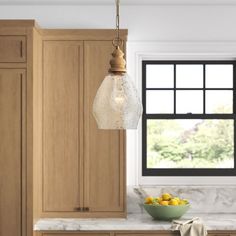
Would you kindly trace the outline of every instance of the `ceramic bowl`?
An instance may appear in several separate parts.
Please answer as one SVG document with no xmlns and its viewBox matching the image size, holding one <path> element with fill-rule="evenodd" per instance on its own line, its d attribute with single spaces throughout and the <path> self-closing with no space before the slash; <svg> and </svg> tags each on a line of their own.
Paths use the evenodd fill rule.
<svg viewBox="0 0 236 236">
<path fill-rule="evenodd" d="M 154 219 L 159 220 L 165 220 L 170 221 L 174 219 L 177 219 L 181 217 L 187 212 L 190 207 L 190 204 L 184 205 L 173 206 L 171 205 L 166 206 L 158 205 L 144 204 L 144 208 L 150 216 L 151 215 Z"/>
</svg>

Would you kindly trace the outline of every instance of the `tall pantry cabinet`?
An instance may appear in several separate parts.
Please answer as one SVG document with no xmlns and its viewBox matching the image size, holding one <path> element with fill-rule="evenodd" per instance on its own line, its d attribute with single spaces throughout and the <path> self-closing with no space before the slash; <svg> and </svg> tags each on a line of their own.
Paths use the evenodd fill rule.
<svg viewBox="0 0 236 236">
<path fill-rule="evenodd" d="M 0 236 L 33 236 L 33 220 L 46 217 L 126 217 L 125 152 L 125 132 L 116 130 L 99 130 L 92 114 L 92 103 L 97 90 L 108 70 L 109 66 L 110 55 L 113 49 L 112 42 L 115 34 L 114 30 L 47 30 L 39 28 L 33 20 L 0 20 Z M 121 30 L 121 37 L 126 40 L 127 30 Z"/>
<path fill-rule="evenodd" d="M 98 88 L 107 73 L 113 48 L 112 42 L 115 32 L 111 30 L 43 30 L 42 35 L 42 118 L 42 134 L 42 138 L 40 142 L 42 153 L 35 161 L 36 165 L 35 177 L 38 187 L 35 192 L 38 197 L 37 212 L 38 217 L 125 217 L 125 131 L 99 130 L 92 114 L 92 103 Z M 125 40 L 127 31 L 123 31 L 122 35 Z"/>
<path fill-rule="evenodd" d="M 25 21 L 10 21 L 2 20 L 0 23 L 0 236 L 21 236 L 32 235 L 33 209 L 32 202 L 33 204 L 33 175 L 32 171 L 33 155 L 33 88 L 34 61 L 33 56 L 35 44 L 34 39 L 38 33 L 35 22 L 31 20 Z"/>
</svg>

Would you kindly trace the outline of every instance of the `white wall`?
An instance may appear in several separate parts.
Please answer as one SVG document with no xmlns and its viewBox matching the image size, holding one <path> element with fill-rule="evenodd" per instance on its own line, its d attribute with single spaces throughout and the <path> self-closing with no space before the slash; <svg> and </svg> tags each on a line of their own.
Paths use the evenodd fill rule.
<svg viewBox="0 0 236 236">
<path fill-rule="evenodd" d="M 231 5 L 225 6 L 219 5 L 215 6 L 207 5 L 176 6 L 150 5 L 146 6 L 140 5 L 121 6 L 121 26 L 129 29 L 129 40 L 135 41 L 176 40 L 236 40 L 236 30 L 234 26 L 236 19 L 236 5 Z M 36 19 L 41 26 L 47 28 L 113 28 L 115 23 L 115 7 L 111 5 L 86 6 L 72 5 L 71 6 L 63 5 L 59 6 L 55 5 L 35 5 L 31 6 L 27 5 L 18 6 L 12 5 L 0 5 L 0 18 L 12 19 L 16 18 L 29 19 L 29 18 Z"/>
<path fill-rule="evenodd" d="M 144 5 L 132 4 L 121 6 L 121 28 L 128 28 L 129 32 L 128 50 L 127 54 L 128 60 L 128 68 L 136 83 L 139 88 L 141 87 L 140 62 L 142 58 L 186 58 L 218 58 L 231 59 L 236 58 L 236 9 L 235 0 L 232 0 L 230 4 L 226 5 L 227 1 L 220 1 L 221 5 L 206 4 L 212 0 L 204 0 L 205 5 L 192 5 L 176 4 L 177 0 L 174 5 Z M 36 19 L 41 27 L 46 28 L 114 28 L 115 20 L 115 6 L 110 3 L 101 5 L 81 5 L 75 4 L 67 5 L 65 0 L 62 5 L 52 4 L 45 5 L 41 4 L 36 5 L 18 4 L 21 0 L 18 0 L 17 6 L 10 0 L 6 1 L 0 0 L 0 19 Z M 140 161 L 141 157 L 140 146 L 140 126 L 138 131 L 129 131 L 128 134 L 127 166 L 128 172 L 127 177 L 129 185 L 137 184 L 141 182 Z M 233 178 L 214 178 L 208 181 L 205 179 L 193 179 L 184 177 L 181 181 L 166 178 L 162 179 L 147 180 L 153 184 L 163 183 L 199 184 L 208 183 L 212 184 L 223 183 L 231 183 L 236 180 Z M 194 2 L 199 4 L 198 0 Z"/>
</svg>

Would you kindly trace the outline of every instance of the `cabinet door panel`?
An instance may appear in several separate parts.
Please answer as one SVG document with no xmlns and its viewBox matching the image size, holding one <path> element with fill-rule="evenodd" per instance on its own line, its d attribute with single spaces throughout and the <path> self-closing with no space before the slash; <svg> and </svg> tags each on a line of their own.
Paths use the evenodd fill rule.
<svg viewBox="0 0 236 236">
<path fill-rule="evenodd" d="M 215 233 L 211 232 L 207 234 L 210 236 L 236 236 L 236 234 L 231 234 L 233 233 L 225 231 L 221 232 L 223 231 L 219 232 L 215 231 Z"/>
<path fill-rule="evenodd" d="M 99 86 L 107 73 L 112 50 L 114 50 L 110 41 L 86 41 L 84 51 L 84 84 L 84 97 L 85 101 L 84 105 L 85 127 L 84 135 L 85 139 L 84 170 L 85 182 L 84 191 L 84 205 L 89 208 L 91 212 L 109 212 L 124 211 L 124 183 L 125 175 L 124 160 L 125 156 L 124 151 L 124 131 L 110 130 L 99 130 L 92 114 L 92 106 L 95 95 Z"/>
<path fill-rule="evenodd" d="M 110 236 L 110 234 L 108 233 L 43 233 L 43 236 Z"/>
<path fill-rule="evenodd" d="M 22 130 L 23 118 L 22 110 L 23 104 L 23 88 L 25 84 L 23 76 L 24 72 L 23 70 L 9 69 L 0 69 L 0 235 L 5 236 L 21 236 L 21 205 L 22 199 L 21 195 L 22 179 L 21 169 L 23 156 L 22 142 L 23 134 Z"/>
<path fill-rule="evenodd" d="M 47 212 L 53 211 L 58 212 L 62 211 L 67 212 L 74 211 L 74 208 L 80 206 L 82 200 L 80 196 L 81 181 L 80 174 L 80 156 L 81 148 L 80 150 L 81 116 L 81 85 L 82 61 L 81 59 L 83 50 L 82 43 L 71 41 L 44 41 L 43 58 L 43 210 Z"/>
<path fill-rule="evenodd" d="M 25 62 L 26 58 L 26 38 L 23 36 L 0 36 L 0 62 Z"/>
<path fill-rule="evenodd" d="M 150 232 L 150 231 L 146 233 L 141 232 L 143 233 L 141 233 L 137 231 L 136 233 L 115 233 L 115 236 L 180 236 L 180 235 L 179 231 L 175 231 L 173 232 L 169 231 L 163 232 L 164 231 L 160 232 L 156 233 L 157 232 Z"/>
</svg>

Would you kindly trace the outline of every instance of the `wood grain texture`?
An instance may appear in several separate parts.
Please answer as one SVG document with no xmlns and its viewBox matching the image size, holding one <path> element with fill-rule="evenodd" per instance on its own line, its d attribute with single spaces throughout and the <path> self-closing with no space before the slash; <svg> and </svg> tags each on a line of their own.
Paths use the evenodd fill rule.
<svg viewBox="0 0 236 236">
<path fill-rule="evenodd" d="M 22 183 L 22 161 L 24 160 L 25 150 L 25 144 L 24 140 L 25 136 L 24 130 L 25 124 L 25 116 L 22 111 L 22 109 L 25 105 L 24 95 L 25 87 L 25 83 L 24 70 L 12 69 L 0 69 L 0 236 L 21 236 L 22 228 L 21 222 L 22 220 L 22 197 L 21 193 Z"/>
<path fill-rule="evenodd" d="M 76 233 L 71 235 L 78 236 L 108 236 L 111 234 L 107 233 L 78 233 L 80 234 Z M 67 236 L 72 234 L 64 233 L 57 233 L 55 234 L 52 235 L 56 236 Z M 53 234 L 48 233 L 44 233 L 46 234 L 43 234 L 43 236 L 49 236 Z"/>
<path fill-rule="evenodd" d="M 6 69 L 9 68 L 9 69 L 12 68 L 16 68 L 14 69 L 20 68 L 18 69 L 23 68 L 23 69 L 27 68 L 27 64 L 25 63 L 0 63 L 0 68 Z"/>
<path fill-rule="evenodd" d="M 125 201 L 126 197 L 125 168 L 125 131 L 102 131 L 98 130 L 91 112 L 91 105 L 97 89 L 108 69 L 110 57 L 113 48 L 111 41 L 114 30 L 36 30 L 42 33 L 43 45 L 43 83 L 42 88 L 43 104 L 43 111 L 42 128 L 43 132 L 42 143 L 42 158 L 39 151 L 34 165 L 37 173 L 34 179 L 39 187 L 35 187 L 38 196 L 34 196 L 38 204 L 35 216 L 40 217 L 125 217 L 126 213 Z M 74 207 L 89 207 L 89 212 L 74 211 Z M 85 37 L 95 40 L 88 42 Z M 84 75 L 84 69 L 87 69 L 87 76 Z M 105 41 L 97 41 L 101 38 L 105 38 Z M 125 30 L 122 37 L 126 38 Z M 85 48 L 88 54 L 84 55 Z M 36 128 L 39 133 L 41 128 Z M 36 119 L 40 124 L 40 118 Z M 82 42 L 77 39 L 86 40 Z"/>
<path fill-rule="evenodd" d="M 106 233 L 110 235 L 111 236 L 179 236 L 181 232 L 177 231 L 173 232 L 174 231 L 166 230 L 158 230 L 160 231 L 152 230 L 147 230 L 145 231 L 141 230 L 137 231 L 133 230 L 127 230 L 125 231 L 118 230 L 114 231 L 99 231 L 93 232 L 93 234 L 98 235 Z M 77 236 L 90 234 L 90 232 L 86 231 L 81 232 L 77 231 L 72 232 L 64 231 L 49 231 L 51 232 L 44 231 L 38 232 L 40 231 L 35 231 L 35 236 L 53 236 L 57 235 L 58 236 Z M 220 230 L 214 231 L 210 230 L 212 231 L 208 231 L 208 235 L 211 236 L 235 236 L 236 232 L 231 230 Z"/>
<path fill-rule="evenodd" d="M 113 40 L 116 36 L 116 31 L 113 29 L 40 29 L 40 33 L 42 34 L 44 40 L 93 40 Z M 121 29 L 120 32 L 120 36 L 125 42 L 127 39 L 127 30 L 125 29 Z"/>
<path fill-rule="evenodd" d="M 84 205 L 89 207 L 90 212 L 125 212 L 125 204 L 124 200 L 125 186 L 124 180 L 125 178 L 125 168 L 124 164 L 125 160 L 124 145 L 124 141 L 125 133 L 122 131 L 99 130 L 92 114 L 92 106 L 95 95 L 99 86 L 108 72 L 110 55 L 113 49 L 111 41 L 86 41 L 84 48 L 84 105 L 84 118 L 85 122 L 84 139 L 85 150 L 84 155 L 84 173 L 85 177 L 84 196 Z"/>
<path fill-rule="evenodd" d="M 80 163 L 80 141 L 80 118 L 82 115 L 80 104 L 80 88 L 82 61 L 83 43 L 71 41 L 65 42 L 49 41 L 43 43 L 43 211 L 49 212 L 54 211 L 58 212 L 62 211 L 67 212 L 73 212 L 74 208 L 80 206 L 81 202 L 80 181 L 80 172 L 81 168 Z"/>
<path fill-rule="evenodd" d="M 153 236 L 157 235 L 162 236 L 173 236 L 180 235 L 180 232 L 178 231 L 174 231 L 174 232 L 169 230 L 165 230 L 159 231 L 150 230 L 148 231 L 128 231 L 121 233 L 119 232 L 115 233 L 115 236 Z M 214 231 L 210 230 L 212 231 L 208 231 L 208 235 L 211 236 L 235 236 L 236 234 L 236 232 L 234 231 L 227 230 L 221 231 L 222 230 Z"/>
<path fill-rule="evenodd" d="M 33 126 L 34 122 L 33 117 L 33 108 L 34 110 L 33 102 L 34 98 L 33 97 L 33 86 L 34 82 L 33 71 L 34 71 L 33 64 L 33 39 L 34 41 L 33 32 L 33 28 L 27 28 L 27 51 L 26 49 L 27 57 L 27 74 L 26 98 L 27 102 L 26 107 L 26 121 L 27 119 L 26 128 L 27 131 L 26 136 L 26 145 L 27 147 L 26 152 L 27 158 L 23 167 L 24 178 L 26 182 L 22 190 L 25 201 L 26 199 L 26 204 L 23 205 L 24 209 L 23 214 L 24 212 L 23 222 L 22 220 L 23 225 L 24 235 L 32 236 L 33 232 L 32 225 L 33 227 L 33 158 L 34 160 L 33 153 Z"/>
<path fill-rule="evenodd" d="M 27 28 L 17 27 L 10 27 L 4 28 L 6 27 L 0 27 L 0 35 L 7 36 L 13 36 L 20 35 L 18 36 L 26 35 L 27 33 Z M 1 23 L 1 19 L 0 21 Z"/>
<path fill-rule="evenodd" d="M 33 218 L 36 219 L 40 217 L 40 206 L 42 206 L 42 160 L 42 136 L 43 132 L 42 123 L 42 112 L 43 108 L 42 103 L 42 49 L 42 39 L 40 34 L 34 29 L 33 32 L 34 39 L 33 42 L 33 77 L 34 81 L 33 86 L 33 140 L 33 158 L 34 156 L 33 166 Z"/>
<path fill-rule="evenodd" d="M 0 68 L 9 70 L 22 72 L 22 88 L 21 92 L 22 96 L 21 112 L 22 124 L 21 130 L 22 134 L 21 146 L 22 144 L 21 157 L 21 208 L 21 231 L 23 236 L 32 236 L 33 230 L 32 231 L 33 221 L 33 190 L 32 192 L 33 184 L 33 169 L 32 165 L 33 161 L 33 119 L 33 87 L 33 46 L 32 48 L 33 40 L 33 26 L 31 20 L 0 20 L 0 60 Z"/>
<path fill-rule="evenodd" d="M 140 232 L 136 231 L 138 232 L 132 232 L 128 233 L 130 232 L 124 233 L 115 233 L 115 236 L 152 236 L 156 235 L 163 236 L 175 236 L 180 234 L 177 232 L 172 232 L 168 231 L 159 233 L 158 234 L 154 232 L 149 232 L 151 231 L 144 233 L 145 232 Z"/>
<path fill-rule="evenodd" d="M 43 233 L 42 236 L 52 236 L 50 235 L 59 236 L 66 236 L 70 235 L 79 236 L 110 236 L 110 234 L 108 233 L 90 233 L 92 232 L 88 233 L 69 233 L 69 234 L 64 232 L 62 233 L 53 233 L 55 234 L 47 233 Z"/>
<path fill-rule="evenodd" d="M 31 19 L 27 19 L 15 20 L 7 20 L 9 19 L 3 20 L 4 19 L 0 20 L 0 26 L 1 28 L 10 27 L 36 27 L 38 26 L 35 20 Z"/>
<path fill-rule="evenodd" d="M 11 62 L 9 63 L 16 62 L 25 62 L 26 60 L 26 37 L 24 36 L 11 36 L 1 35 L 0 38 L 0 62 Z"/>
</svg>

